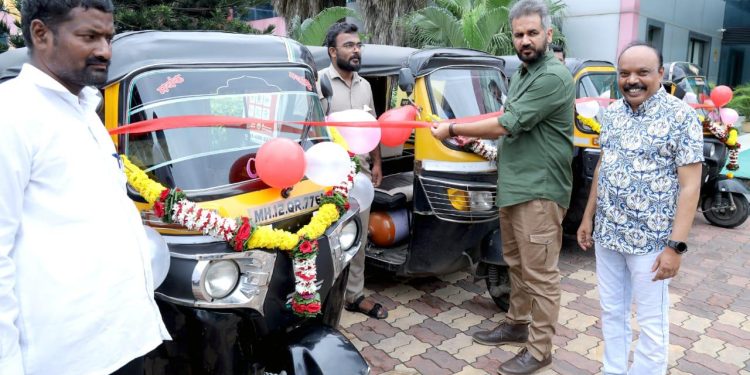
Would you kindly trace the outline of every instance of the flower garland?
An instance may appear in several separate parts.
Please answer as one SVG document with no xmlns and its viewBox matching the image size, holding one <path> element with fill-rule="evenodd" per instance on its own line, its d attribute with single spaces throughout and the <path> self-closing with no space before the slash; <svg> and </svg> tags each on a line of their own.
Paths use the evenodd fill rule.
<svg viewBox="0 0 750 375">
<path fill-rule="evenodd" d="M 703 123 L 704 131 L 708 131 L 727 146 L 728 152 L 728 163 L 726 166 L 727 170 L 734 171 L 739 169 L 738 159 L 741 146 L 737 141 L 739 135 L 737 129 L 730 124 L 725 124 L 721 122 L 705 119 Z"/>
<path fill-rule="evenodd" d="M 497 148 L 485 143 L 480 140 L 476 139 L 471 141 L 468 145 L 469 149 L 476 154 L 489 161 L 495 161 L 497 158 Z"/>
<path fill-rule="evenodd" d="M 169 189 L 148 177 L 145 172 L 128 160 L 126 156 L 121 156 L 128 182 L 138 192 L 153 206 L 154 212 L 164 223 L 175 223 L 185 227 L 228 242 L 235 251 L 245 251 L 255 249 L 274 249 L 291 251 L 295 281 L 295 292 L 290 306 L 296 315 L 307 317 L 317 316 L 321 309 L 320 296 L 317 292 L 316 282 L 317 278 L 316 259 L 319 248 L 317 239 L 349 209 L 348 194 L 352 187 L 357 167 L 355 160 L 351 162 L 350 171 L 346 179 L 319 199 L 319 210 L 314 213 L 310 222 L 294 233 L 279 229 L 275 229 L 270 225 L 256 226 L 251 223 L 248 217 L 225 218 L 210 210 L 201 208 L 195 203 L 189 200 L 179 188 Z"/>
<path fill-rule="evenodd" d="M 588 118 L 584 117 L 577 113 L 576 117 L 582 124 L 588 127 L 593 131 L 598 134 L 602 133 L 601 132 L 601 124 L 594 118 Z"/>
</svg>

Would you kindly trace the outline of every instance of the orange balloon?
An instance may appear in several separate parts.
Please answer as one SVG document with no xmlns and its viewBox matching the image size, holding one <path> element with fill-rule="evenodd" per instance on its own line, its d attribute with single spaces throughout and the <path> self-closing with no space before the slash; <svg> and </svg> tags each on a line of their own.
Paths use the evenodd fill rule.
<svg viewBox="0 0 750 375">
<path fill-rule="evenodd" d="M 275 138 L 262 145 L 258 151 L 255 160 L 256 171 L 261 180 L 271 187 L 280 188 L 284 188 L 292 186 L 301 180 L 305 172 L 306 164 L 304 151 L 300 145 L 294 141 L 286 138 Z"/>
<path fill-rule="evenodd" d="M 388 126 L 384 127 L 381 127 L 381 143 L 386 146 L 395 147 L 404 144 L 409 138 L 412 132 L 413 128 L 409 126 Z M 417 113 L 417 108 L 412 105 L 405 105 L 401 107 L 391 109 L 383 113 L 378 119 L 380 121 L 415 121 Z"/>
<path fill-rule="evenodd" d="M 722 85 L 715 87 L 711 92 L 710 96 L 713 103 L 716 107 L 720 108 L 724 106 L 732 100 L 733 94 L 732 90 L 729 87 Z"/>
</svg>

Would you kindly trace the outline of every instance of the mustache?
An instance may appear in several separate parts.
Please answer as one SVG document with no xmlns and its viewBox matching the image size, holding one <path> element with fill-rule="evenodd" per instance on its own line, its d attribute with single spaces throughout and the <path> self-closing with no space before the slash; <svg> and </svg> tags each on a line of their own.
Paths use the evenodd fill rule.
<svg viewBox="0 0 750 375">
<path fill-rule="evenodd" d="M 645 85 L 638 83 L 634 84 L 625 84 L 623 85 L 623 89 L 626 91 L 628 91 L 632 89 L 639 89 L 646 90 L 647 88 Z"/>
<path fill-rule="evenodd" d="M 94 56 L 96 57 L 90 57 L 85 60 L 86 65 L 96 65 L 105 64 L 108 68 L 110 64 L 110 60 L 106 58 L 98 56 Z"/>
<path fill-rule="evenodd" d="M 356 53 L 352 55 L 349 60 L 351 61 L 353 59 L 359 59 L 361 60 L 360 54 Z"/>
</svg>

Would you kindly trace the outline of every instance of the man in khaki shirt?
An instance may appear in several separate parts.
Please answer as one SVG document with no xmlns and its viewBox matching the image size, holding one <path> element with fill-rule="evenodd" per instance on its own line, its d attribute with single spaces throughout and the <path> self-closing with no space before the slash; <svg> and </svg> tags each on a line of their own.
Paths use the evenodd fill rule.
<svg viewBox="0 0 750 375">
<path fill-rule="evenodd" d="M 319 72 L 319 79 L 325 76 L 330 80 L 333 91 L 333 95 L 329 104 L 323 99 L 324 108 L 328 108 L 330 113 L 352 109 L 361 109 L 375 115 L 372 92 L 369 82 L 357 74 L 360 67 L 362 45 L 358 33 L 357 25 L 341 22 L 333 25 L 329 28 L 326 39 L 326 44 L 331 61 L 331 65 Z M 387 311 L 382 305 L 367 298 L 363 295 L 364 281 L 365 249 L 367 241 L 367 230 L 369 219 L 369 208 L 360 213 L 363 230 L 360 239 L 363 245 L 350 263 L 350 271 L 345 298 L 347 310 L 360 312 L 378 319 L 383 319 L 387 317 Z M 381 159 L 380 150 L 378 146 L 368 155 L 357 155 L 360 161 L 361 171 L 371 178 L 374 186 L 378 186 L 382 180 Z M 371 169 L 368 160 L 372 162 Z"/>
</svg>

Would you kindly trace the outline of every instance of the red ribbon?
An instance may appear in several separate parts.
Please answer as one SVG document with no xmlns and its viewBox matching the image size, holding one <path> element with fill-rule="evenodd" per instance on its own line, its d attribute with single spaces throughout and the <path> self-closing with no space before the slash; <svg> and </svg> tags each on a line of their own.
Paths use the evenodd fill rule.
<svg viewBox="0 0 750 375">
<path fill-rule="evenodd" d="M 398 121 L 344 122 L 298 121 L 265 120 L 248 117 L 239 117 L 204 115 L 195 115 L 193 116 L 174 116 L 141 121 L 116 128 L 109 131 L 111 135 L 146 133 L 161 130 L 196 127 L 214 127 L 219 126 L 239 128 L 247 128 L 247 124 L 258 124 L 273 125 L 279 123 L 283 123 L 316 126 L 355 127 L 407 128 L 430 128 L 434 123 L 423 121 L 410 121 L 406 120 Z M 500 116 L 503 112 L 494 112 L 486 114 L 460 118 L 452 121 L 458 123 L 467 123 Z"/>
</svg>

